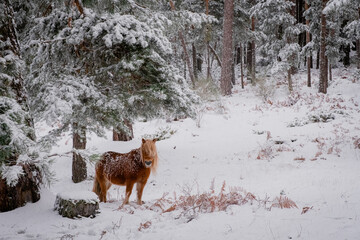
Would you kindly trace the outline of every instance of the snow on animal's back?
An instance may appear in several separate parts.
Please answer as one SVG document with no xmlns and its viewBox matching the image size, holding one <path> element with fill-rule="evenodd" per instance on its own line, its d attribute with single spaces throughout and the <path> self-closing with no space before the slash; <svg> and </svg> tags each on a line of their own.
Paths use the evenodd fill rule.
<svg viewBox="0 0 360 240">
<path fill-rule="evenodd" d="M 141 159 L 140 149 L 138 148 L 124 154 L 115 152 L 105 152 L 103 160 L 104 160 L 103 164 L 104 166 L 104 172 L 107 176 L 124 175 L 128 175 L 136 174 L 143 166 Z"/>
</svg>

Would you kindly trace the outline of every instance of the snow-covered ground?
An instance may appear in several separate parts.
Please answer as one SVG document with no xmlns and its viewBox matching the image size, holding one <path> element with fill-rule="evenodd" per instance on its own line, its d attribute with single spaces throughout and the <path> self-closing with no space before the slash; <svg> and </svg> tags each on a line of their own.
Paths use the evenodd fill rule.
<svg viewBox="0 0 360 240">
<path fill-rule="evenodd" d="M 89 179 L 75 185 L 71 179 L 71 154 L 56 157 L 53 167 L 58 180 L 51 187 L 42 189 L 41 200 L 9 212 L 0 213 L 0 239 L 208 239 L 360 239 L 360 150 L 356 143 L 360 145 L 360 82 L 353 81 L 352 73 L 345 69 L 338 69 L 334 71 L 334 80 L 329 87 L 327 95 L 319 94 L 316 86 L 306 88 L 306 73 L 302 72 L 294 77 L 294 93 L 288 96 L 286 85 L 277 85 L 275 95 L 265 104 L 255 93 L 255 88 L 248 84 L 243 91 L 237 84 L 231 97 L 222 97 L 220 101 L 208 103 L 197 120 L 187 119 L 171 122 L 156 120 L 149 122 L 139 122 L 134 125 L 135 139 L 129 142 L 112 142 L 110 131 L 108 139 L 101 139 L 93 136 L 88 141 L 88 147 L 99 153 L 109 151 L 127 152 L 140 146 L 142 136 L 166 129 L 177 131 L 170 138 L 156 143 L 160 158 L 157 175 L 151 176 L 144 190 L 142 207 L 136 204 L 136 193 L 131 194 L 130 204 L 118 210 L 124 198 L 124 187 L 112 186 L 108 194 L 109 203 L 100 203 L 100 213 L 94 218 L 66 219 L 53 210 L 56 195 L 63 192 L 91 190 L 95 166 L 89 165 L 88 171 Z M 225 193 L 237 191 L 244 194 L 251 193 L 257 198 L 242 204 L 229 206 L 223 211 L 199 211 L 200 207 L 185 210 L 179 208 L 163 211 L 183 196 L 198 196 L 205 192 L 218 197 L 225 182 Z M 70 151 L 72 145 L 70 136 L 64 136 L 58 147 L 54 148 L 53 152 L 62 153 Z M 278 208 L 276 197 L 292 200 L 298 208 Z M 313 80 L 318 81 L 317 73 L 313 72 Z"/>
</svg>

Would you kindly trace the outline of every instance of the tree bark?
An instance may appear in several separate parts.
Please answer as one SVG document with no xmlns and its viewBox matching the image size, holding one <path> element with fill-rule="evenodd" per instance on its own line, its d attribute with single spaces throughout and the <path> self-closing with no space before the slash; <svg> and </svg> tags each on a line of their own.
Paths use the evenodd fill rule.
<svg viewBox="0 0 360 240">
<path fill-rule="evenodd" d="M 205 41 L 207 48 L 207 79 L 210 79 L 211 73 L 210 55 L 210 30 L 209 30 L 210 28 L 208 24 L 206 27 L 206 34 Z M 209 15 L 209 0 L 205 0 L 205 11 L 206 15 Z"/>
<path fill-rule="evenodd" d="M 72 173 L 72 179 L 74 183 L 77 183 L 83 181 L 87 178 L 87 173 L 86 162 L 81 155 L 81 154 L 77 153 L 76 150 L 81 150 L 86 149 L 86 127 L 82 126 L 79 126 L 78 123 L 73 123 L 73 148 L 75 151 L 73 152 Z"/>
<path fill-rule="evenodd" d="M 198 71 L 197 62 L 197 53 L 196 48 L 194 42 L 192 45 L 192 58 L 193 62 L 194 78 L 197 79 L 198 79 L 198 76 L 197 71 L 198 73 L 197 69 Z"/>
<path fill-rule="evenodd" d="M 241 86 L 243 90 L 244 88 L 244 80 L 243 65 L 243 52 L 242 45 L 240 42 L 239 51 L 240 49 L 239 53 L 240 63 L 241 81 Z"/>
<path fill-rule="evenodd" d="M 231 95 L 233 71 L 232 73 L 233 51 L 233 30 L 234 8 L 234 0 L 225 0 L 224 7 L 224 11 L 223 38 L 223 42 L 222 61 L 223 65 L 221 69 L 221 75 L 220 84 L 221 90 L 223 95 Z"/>
<path fill-rule="evenodd" d="M 40 198 L 40 189 L 39 185 L 41 184 L 42 180 L 41 174 L 39 169 L 34 164 L 30 163 L 21 164 L 24 174 L 19 178 L 18 182 L 15 186 L 11 186 L 7 185 L 6 181 L 0 176 L 0 212 L 10 211 L 16 208 L 23 206 L 28 202 L 37 202 Z"/>
<path fill-rule="evenodd" d="M 251 65 L 251 77 L 253 83 L 256 79 L 255 73 L 256 69 L 256 62 L 255 45 L 255 40 L 253 39 L 251 43 L 251 51 L 252 55 L 250 56 L 252 57 L 251 60 L 252 64 Z M 254 33 L 255 29 L 255 17 L 252 17 L 251 22 L 251 29 Z"/>
<path fill-rule="evenodd" d="M 320 67 L 319 92 L 322 93 L 326 94 L 327 92 L 327 80 L 328 82 L 327 75 L 328 69 L 326 55 L 326 31 L 327 33 L 326 24 L 326 17 L 324 13 L 322 13 L 321 16 L 321 27 L 320 46 Z M 322 3 L 322 9 L 324 9 L 326 5 L 327 0 L 323 0 Z"/>
<path fill-rule="evenodd" d="M 356 42 L 357 56 L 357 68 L 360 69 L 360 37 L 359 37 Z M 359 6 L 358 13 L 359 17 L 358 18 L 360 22 L 360 8 Z"/>
<path fill-rule="evenodd" d="M 288 88 L 289 92 L 292 92 L 293 90 L 292 77 L 291 76 L 292 74 L 291 69 L 288 69 L 287 73 L 288 77 Z"/>
<path fill-rule="evenodd" d="M 320 63 L 320 50 L 317 51 L 316 65 L 316 69 L 319 69 Z"/>
<path fill-rule="evenodd" d="M 357 68 L 360 69 L 360 40 L 359 38 L 356 42 L 357 52 Z"/>
<path fill-rule="evenodd" d="M 113 141 L 128 141 L 132 140 L 134 136 L 133 132 L 133 128 L 131 122 L 127 120 L 125 120 L 124 123 L 128 128 L 129 131 L 127 132 L 122 129 L 118 127 L 114 127 L 113 130 Z"/>
<path fill-rule="evenodd" d="M 351 49 L 349 44 L 343 47 L 343 49 L 344 54 L 345 54 L 343 58 L 343 63 L 344 67 L 349 67 L 350 65 L 350 53 Z"/>
<path fill-rule="evenodd" d="M 309 52 L 307 58 L 307 86 L 310 87 L 311 87 L 311 64 L 312 60 L 311 57 L 311 52 Z M 307 45 L 310 41 L 310 31 L 307 31 L 306 34 L 306 43 Z M 309 6 L 306 0 L 305 1 L 305 10 L 308 10 Z M 310 21 L 308 20 L 306 20 L 306 24 L 309 28 L 310 24 Z"/>
<path fill-rule="evenodd" d="M 247 45 L 246 63 L 247 69 L 247 78 L 252 84 L 252 78 L 251 80 L 252 73 L 251 75 L 252 67 L 252 46 L 251 42 L 248 42 Z"/>
<path fill-rule="evenodd" d="M 196 67 L 197 65 L 197 72 L 201 73 L 202 72 L 202 68 L 203 60 L 201 56 L 202 55 L 198 56 L 196 60 L 197 62 Z"/>
</svg>

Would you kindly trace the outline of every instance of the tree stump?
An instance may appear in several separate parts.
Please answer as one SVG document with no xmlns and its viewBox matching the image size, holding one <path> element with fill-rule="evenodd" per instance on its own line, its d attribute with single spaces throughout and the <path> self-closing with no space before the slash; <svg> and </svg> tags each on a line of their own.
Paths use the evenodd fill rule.
<svg viewBox="0 0 360 240">
<path fill-rule="evenodd" d="M 82 217 L 95 217 L 98 212 L 99 206 L 99 201 L 97 196 L 95 193 L 88 191 L 81 191 L 79 192 L 66 192 L 57 194 L 54 209 L 58 211 L 60 215 L 64 217 L 73 218 L 71 219 Z"/>
</svg>

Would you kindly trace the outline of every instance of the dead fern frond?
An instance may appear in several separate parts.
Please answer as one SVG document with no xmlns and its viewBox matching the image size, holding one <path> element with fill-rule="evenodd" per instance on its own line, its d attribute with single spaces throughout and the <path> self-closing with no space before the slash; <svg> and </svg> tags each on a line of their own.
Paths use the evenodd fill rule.
<svg viewBox="0 0 360 240">
<path fill-rule="evenodd" d="M 279 196 L 281 197 L 276 197 L 273 201 L 272 205 L 270 207 L 270 211 L 272 207 L 275 207 L 283 209 L 284 208 L 298 208 L 295 202 L 288 198 L 289 197 L 285 197 Z"/>
</svg>

